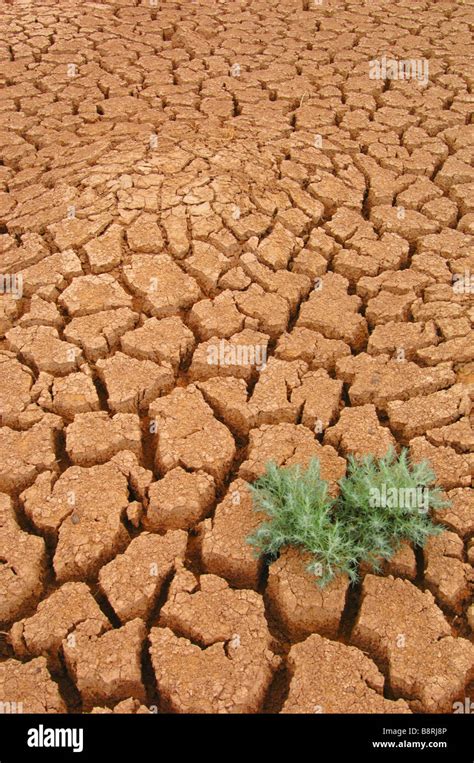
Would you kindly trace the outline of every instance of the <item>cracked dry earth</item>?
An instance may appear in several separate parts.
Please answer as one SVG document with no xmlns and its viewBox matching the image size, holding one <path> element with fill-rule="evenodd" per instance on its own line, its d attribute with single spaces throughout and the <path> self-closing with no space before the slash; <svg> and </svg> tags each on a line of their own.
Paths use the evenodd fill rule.
<svg viewBox="0 0 474 763">
<path fill-rule="evenodd" d="M 472 280 L 474 229 L 472 3 L 297 0 L 49 2 L 8 2 L 1 7 L 0 268 L 5 292 L 0 296 L 0 626 L 0 701 L 22 704 L 23 712 L 325 712 L 452 712 L 453 702 L 473 695 L 474 657 L 472 590 L 474 556 L 473 449 L 470 407 L 474 369 Z M 349 454 L 382 454 L 393 444 L 408 446 L 415 461 L 428 457 L 453 506 L 439 514 L 448 530 L 420 552 L 405 545 L 379 575 L 365 569 L 356 588 L 340 577 L 322 592 L 305 570 L 305 556 L 289 548 L 269 567 L 254 558 L 245 538 L 262 518 L 252 510 L 248 484 L 263 472 L 266 461 L 304 465 L 316 454 L 335 493 Z M 429 61 L 429 82 L 370 79 L 369 60 L 382 56 Z M 256 347 L 268 354 L 264 368 L 248 351 Z"/>
</svg>

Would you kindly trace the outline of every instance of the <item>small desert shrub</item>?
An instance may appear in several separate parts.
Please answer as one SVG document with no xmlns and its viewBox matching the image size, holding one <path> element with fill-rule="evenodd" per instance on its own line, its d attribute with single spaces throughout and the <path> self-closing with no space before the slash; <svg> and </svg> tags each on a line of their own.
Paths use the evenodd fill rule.
<svg viewBox="0 0 474 763">
<path fill-rule="evenodd" d="M 337 574 L 346 573 L 352 582 L 357 580 L 359 563 L 364 562 L 378 570 L 382 561 L 390 559 L 404 539 L 418 546 L 423 546 L 430 535 L 438 534 L 444 528 L 432 522 L 429 512 L 450 505 L 442 499 L 440 488 L 434 487 L 435 477 L 428 463 L 410 464 L 405 449 L 398 457 L 392 448 L 382 460 L 368 457 L 359 460 L 349 457 L 347 475 L 339 481 L 340 491 L 337 500 L 330 497 L 328 483 L 320 477 L 319 461 L 314 457 L 305 471 L 298 466 L 282 468 L 271 462 L 267 465 L 265 474 L 250 486 L 253 496 L 255 509 L 267 514 L 268 520 L 263 522 L 248 539 L 258 555 L 264 554 L 274 559 L 283 546 L 292 545 L 309 552 L 313 558 L 307 568 L 316 575 L 321 586 L 325 585 Z"/>
<path fill-rule="evenodd" d="M 321 479 L 319 460 L 312 459 L 307 469 L 302 472 L 299 465 L 287 468 L 280 468 L 274 463 L 269 463 L 263 476 L 250 486 L 254 499 L 255 508 L 266 513 L 270 520 L 263 522 L 249 538 L 248 542 L 256 548 L 258 554 L 265 554 L 275 559 L 281 547 L 287 545 L 299 546 L 311 553 L 314 558 L 314 564 L 310 564 L 310 570 L 316 573 L 321 572 L 320 581 L 323 585 L 339 572 L 350 574 L 353 564 L 353 550 L 352 543 L 334 512 L 335 501 L 329 496 L 329 484 Z"/>
</svg>

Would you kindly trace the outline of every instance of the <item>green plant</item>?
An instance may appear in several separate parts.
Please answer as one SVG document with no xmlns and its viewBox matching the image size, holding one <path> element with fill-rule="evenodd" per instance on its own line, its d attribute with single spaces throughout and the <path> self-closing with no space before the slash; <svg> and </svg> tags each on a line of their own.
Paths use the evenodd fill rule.
<svg viewBox="0 0 474 763">
<path fill-rule="evenodd" d="M 410 463 L 406 448 L 398 456 L 392 447 L 383 458 L 379 459 L 369 456 L 359 460 L 349 456 L 347 474 L 339 483 L 338 518 L 343 523 L 360 560 L 379 570 L 381 561 L 390 559 L 403 540 L 423 548 L 429 536 L 443 532 L 443 526 L 433 524 L 430 512 L 449 506 L 449 502 L 442 499 L 441 490 L 433 485 L 436 478 L 427 460 L 414 464 Z"/>
<path fill-rule="evenodd" d="M 352 582 L 357 579 L 359 564 L 363 561 L 378 570 L 382 561 L 390 559 L 404 539 L 418 546 L 423 546 L 429 536 L 441 532 L 443 528 L 431 522 L 430 511 L 448 506 L 449 502 L 443 501 L 439 488 L 433 487 L 435 476 L 428 463 L 410 464 L 406 449 L 398 457 L 392 448 L 382 460 L 368 457 L 359 460 L 349 457 L 347 475 L 339 481 L 340 492 L 337 500 L 330 497 L 328 483 L 320 477 L 319 460 L 312 459 L 307 469 L 302 471 L 299 466 L 282 468 L 273 463 L 267 464 L 266 473 L 250 486 L 253 495 L 255 510 L 266 513 L 269 519 L 261 524 L 247 540 L 256 550 L 257 555 L 267 555 L 274 559 L 284 545 L 293 545 L 308 551 L 313 558 L 307 568 L 316 575 L 321 586 L 326 585 L 337 574 L 346 573 Z"/>
<path fill-rule="evenodd" d="M 287 468 L 280 468 L 274 463 L 267 464 L 266 473 L 250 486 L 254 499 L 254 505 L 257 510 L 265 512 L 269 517 L 269 521 L 263 522 L 249 538 L 248 542 L 256 548 L 257 555 L 264 554 L 275 559 L 281 547 L 287 545 L 299 546 L 311 553 L 315 560 L 308 567 L 316 573 L 322 568 L 319 580 L 322 586 L 340 571 L 347 572 L 350 576 L 353 565 L 353 550 L 350 540 L 345 536 L 344 529 L 338 519 L 333 514 L 334 500 L 329 496 L 329 484 L 321 479 L 319 461 L 313 458 L 307 469 L 302 472 L 299 465 Z"/>
</svg>

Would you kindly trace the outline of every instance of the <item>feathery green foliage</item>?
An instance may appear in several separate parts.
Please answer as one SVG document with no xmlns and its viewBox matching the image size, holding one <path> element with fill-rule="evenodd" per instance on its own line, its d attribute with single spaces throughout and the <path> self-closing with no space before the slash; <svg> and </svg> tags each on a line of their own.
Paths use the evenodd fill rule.
<svg viewBox="0 0 474 763">
<path fill-rule="evenodd" d="M 250 486 L 256 510 L 267 514 L 269 520 L 263 522 L 247 540 L 256 550 L 257 555 L 267 555 L 275 559 L 283 545 L 293 545 L 309 552 L 313 559 L 307 568 L 316 575 L 320 585 L 324 586 L 338 574 L 346 573 L 352 582 L 357 579 L 359 563 L 364 562 L 378 570 L 382 561 L 390 558 L 404 540 L 422 547 L 430 535 L 438 534 L 444 528 L 432 522 L 429 512 L 450 505 L 442 499 L 440 489 L 433 486 L 435 476 L 427 461 L 415 465 L 409 462 L 406 449 L 398 457 L 392 448 L 382 460 L 367 456 L 360 460 L 349 458 L 347 475 L 339 481 L 340 493 L 337 499 L 330 498 L 328 483 L 321 478 L 318 458 L 312 459 L 307 469 L 302 471 L 299 466 L 280 468 L 274 462 L 267 465 L 265 474 Z"/>
<path fill-rule="evenodd" d="M 262 523 L 248 540 L 259 552 L 275 558 L 283 545 L 299 546 L 311 552 L 314 558 L 312 571 L 317 572 L 319 563 L 323 565 L 319 583 L 324 584 L 341 570 L 351 575 L 352 561 L 352 547 L 350 542 L 345 536 L 339 521 L 333 515 L 334 500 L 330 497 L 328 483 L 320 478 L 320 467 L 318 459 L 312 459 L 307 469 L 302 473 L 299 465 L 284 469 L 277 467 L 275 463 L 268 463 L 265 474 L 250 486 L 254 499 L 256 509 L 265 512 L 269 517 L 269 521 Z"/>
<path fill-rule="evenodd" d="M 423 547 L 430 535 L 439 534 L 444 528 L 433 523 L 429 512 L 449 506 L 449 502 L 443 500 L 441 490 L 433 485 L 436 478 L 427 461 L 414 464 L 409 462 L 407 449 L 403 449 L 399 457 L 392 447 L 383 459 L 379 459 L 369 456 L 357 461 L 354 457 L 349 457 L 347 474 L 340 482 L 340 495 L 338 503 L 338 516 L 346 528 L 352 543 L 358 551 L 360 561 L 367 562 L 378 570 L 381 561 L 390 559 L 404 539 L 416 546 Z"/>
</svg>

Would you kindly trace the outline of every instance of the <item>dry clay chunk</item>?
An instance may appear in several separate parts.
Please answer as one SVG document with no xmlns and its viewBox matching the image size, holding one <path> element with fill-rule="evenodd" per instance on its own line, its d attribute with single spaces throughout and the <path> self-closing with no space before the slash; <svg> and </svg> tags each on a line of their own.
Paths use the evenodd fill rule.
<svg viewBox="0 0 474 763">
<path fill-rule="evenodd" d="M 62 289 L 66 287 L 72 278 L 80 276 L 82 272 L 81 262 L 73 250 L 66 250 L 59 253 L 55 253 L 22 271 L 23 285 L 23 292 L 25 296 L 29 297 L 36 293 L 47 299 L 55 300 Z"/>
<path fill-rule="evenodd" d="M 388 404 L 387 409 L 390 425 L 394 432 L 405 440 L 425 434 L 427 430 L 438 427 L 442 427 L 456 422 L 464 413 L 469 414 L 471 406 L 468 389 L 462 384 L 455 384 L 451 388 L 420 397 L 413 397 L 407 402 L 395 401 Z"/>
<path fill-rule="evenodd" d="M 165 474 L 163 478 L 151 484 L 148 492 L 149 500 L 145 523 L 146 528 L 158 532 L 173 529 L 189 529 L 205 517 L 213 504 L 215 497 L 215 483 L 212 476 L 201 470 L 190 473 L 178 466 Z"/>
<path fill-rule="evenodd" d="M 141 214 L 131 225 L 127 227 L 127 241 L 130 249 L 134 252 L 154 253 L 162 249 L 163 243 L 162 233 L 156 221 L 156 217 L 149 214 Z"/>
<path fill-rule="evenodd" d="M 62 640 L 80 623 L 87 622 L 87 627 L 93 632 L 99 634 L 111 627 L 109 621 L 99 607 L 86 584 L 78 582 L 76 583 L 66 583 L 39 604 L 35 614 L 14 624 L 10 632 L 10 639 L 16 655 L 21 658 L 34 657 L 47 654 L 53 667 L 59 667 L 59 655 Z"/>
<path fill-rule="evenodd" d="M 173 373 L 170 368 L 161 366 L 151 361 L 132 358 L 118 351 L 110 358 L 98 360 L 96 365 L 99 375 L 106 387 L 110 409 L 115 413 L 129 413 L 146 412 L 150 402 L 160 395 L 171 390 L 174 380 Z"/>
<path fill-rule="evenodd" d="M 126 478 L 132 491 L 136 496 L 136 501 L 131 501 L 127 510 L 127 514 L 132 506 L 132 512 L 137 500 L 145 504 L 147 500 L 147 492 L 149 487 L 153 480 L 153 473 L 140 465 L 134 453 L 127 451 L 121 451 L 111 459 L 111 464 L 117 467 Z"/>
<path fill-rule="evenodd" d="M 308 363 L 311 370 L 324 369 L 330 373 L 334 371 L 336 362 L 340 358 L 351 354 L 350 346 L 340 340 L 328 339 L 321 334 L 304 327 L 295 328 L 289 333 L 283 334 L 278 340 L 274 355 L 279 359 L 290 361 L 300 359 Z"/>
<path fill-rule="evenodd" d="M 337 638 L 340 621 L 345 604 L 349 583 L 346 575 L 334 578 L 324 589 L 319 586 L 317 577 L 306 569 L 311 560 L 311 556 L 289 546 L 283 550 L 277 560 L 270 565 L 266 595 L 272 610 L 288 635 L 293 639 L 300 639 L 315 632 L 331 638 Z"/>
<path fill-rule="evenodd" d="M 269 461 L 273 461 L 280 467 L 298 464 L 305 468 L 312 458 L 318 458 L 321 466 L 321 477 L 329 482 L 331 487 L 331 492 L 337 492 L 337 481 L 344 476 L 346 467 L 345 460 L 339 457 L 334 449 L 330 445 L 322 446 L 308 429 L 302 425 L 284 423 L 276 425 L 264 425 L 257 429 L 251 430 L 249 437 L 249 446 L 248 459 L 240 466 L 239 475 L 243 479 L 251 482 L 263 474 Z"/>
<path fill-rule="evenodd" d="M 260 371 L 266 365 L 267 349 L 269 339 L 268 335 L 249 329 L 245 329 L 233 335 L 228 339 L 214 337 L 206 342 L 199 344 L 194 353 L 189 372 L 191 380 L 206 380 L 218 376 L 243 378 L 247 383 L 255 374 L 256 370 Z"/>
<path fill-rule="evenodd" d="M 473 604 L 468 608 L 467 613 L 467 618 L 468 624 L 472 632 L 474 633 L 474 604 Z"/>
<path fill-rule="evenodd" d="M 438 446 L 441 445 L 450 446 L 461 452 L 469 453 L 474 452 L 474 430 L 469 415 L 465 415 L 456 422 L 438 428 L 427 430 L 426 435 L 427 439 L 434 445 Z M 461 397 L 461 407 L 466 414 L 469 409 L 470 411 L 471 403 L 468 390 L 466 388 L 466 394 Z"/>
<path fill-rule="evenodd" d="M 149 616 L 163 585 L 175 567 L 175 558 L 184 558 L 188 536 L 184 531 L 176 530 L 162 536 L 144 532 L 132 541 L 123 554 L 119 555 L 99 571 L 99 585 L 122 623 L 137 617 L 145 619 Z"/>
<path fill-rule="evenodd" d="M 144 705 L 140 704 L 141 701 L 131 698 L 120 701 L 113 709 L 106 707 L 95 707 L 91 710 L 91 714 L 149 714 L 153 711 L 149 709 Z"/>
<path fill-rule="evenodd" d="M 20 305 L 19 300 L 14 298 L 13 296 L 7 295 L 4 291 L 0 303 L 0 337 L 3 338 L 8 331 L 12 328 L 15 318 L 17 318 L 20 312 Z"/>
<path fill-rule="evenodd" d="M 414 323 L 393 321 L 385 324 L 380 324 L 376 326 L 370 335 L 367 347 L 367 352 L 372 355 L 386 354 L 390 356 L 403 357 L 407 360 L 413 360 L 418 350 L 436 345 L 439 340 L 434 322 L 430 320 L 426 323 Z"/>
<path fill-rule="evenodd" d="M 9 349 L 21 355 L 25 361 L 39 370 L 50 374 L 59 376 L 66 375 L 78 369 L 83 360 L 81 350 L 75 345 L 60 339 L 58 332 L 53 326 L 34 326 L 27 328 L 18 326 L 8 331 L 6 336 L 8 343 Z"/>
<path fill-rule="evenodd" d="M 143 643 L 146 634 L 145 625 L 141 619 L 134 619 L 119 628 L 108 631 L 102 635 L 92 635 L 81 625 L 64 640 L 62 645 L 66 666 L 71 677 L 81 695 L 85 708 L 90 708 L 102 702 L 112 703 L 132 697 L 141 702 L 145 702 L 145 691 L 141 676 L 141 658 Z"/>
<path fill-rule="evenodd" d="M 455 337 L 446 341 L 442 342 L 435 347 L 428 347 L 417 351 L 417 357 L 420 362 L 428 366 L 435 366 L 440 363 L 447 362 L 461 363 L 462 362 L 468 363 L 474 361 L 474 343 L 473 332 L 465 336 Z"/>
<path fill-rule="evenodd" d="M 380 458 L 385 456 L 390 447 L 395 447 L 395 441 L 389 429 L 381 425 L 378 418 L 375 406 L 371 404 L 360 406 L 343 408 L 336 424 L 325 431 L 324 438 L 324 443 L 338 449 L 344 456 L 351 454 L 357 457 L 372 455 Z"/>
<path fill-rule="evenodd" d="M 252 497 L 247 483 L 240 478 L 232 482 L 224 499 L 217 507 L 213 519 L 208 519 L 203 523 L 202 560 L 206 571 L 220 576 L 237 588 L 257 588 L 263 564 L 262 560 L 255 557 L 252 547 L 246 542 L 247 538 L 266 517 L 263 513 L 254 510 Z"/>
<path fill-rule="evenodd" d="M 21 327 L 28 327 L 42 325 L 51 326 L 59 330 L 64 327 L 64 320 L 56 304 L 45 300 L 37 295 L 34 295 L 30 301 L 29 310 L 24 313 L 18 322 Z"/>
<path fill-rule="evenodd" d="M 0 423 L 3 426 L 17 426 L 20 414 L 30 405 L 31 401 L 30 391 L 34 382 L 34 377 L 32 371 L 26 366 L 21 364 L 12 352 L 2 351 L 0 355 Z"/>
<path fill-rule="evenodd" d="M 279 271 L 275 271 L 259 262 L 253 254 L 249 252 L 242 255 L 239 261 L 240 265 L 251 280 L 259 284 L 265 291 L 276 294 L 288 302 L 292 314 L 295 312 L 301 300 L 307 296 L 311 287 L 311 280 L 304 275 L 296 272 L 287 270 Z"/>
<path fill-rule="evenodd" d="M 406 698 L 413 710 L 421 712 L 452 712 L 452 701 L 474 677 L 474 645 L 462 638 L 451 637 L 451 629 L 442 612 L 436 605 L 430 591 L 422 592 L 407 580 L 377 577 L 368 574 L 363 581 L 360 610 L 351 637 L 351 642 L 372 656 L 387 672 L 392 690 L 396 695 Z"/>
<path fill-rule="evenodd" d="M 417 463 L 427 459 L 436 476 L 437 484 L 447 490 L 459 487 L 469 487 L 472 483 L 472 468 L 469 459 L 467 455 L 458 453 L 451 447 L 440 446 L 438 447 L 431 445 L 425 437 L 416 437 L 410 441 L 410 457 L 413 463 Z"/>
<path fill-rule="evenodd" d="M 106 232 L 98 238 L 93 239 L 84 245 L 84 250 L 86 251 L 91 268 L 92 273 L 97 274 L 111 270 L 121 262 L 123 229 L 120 225 L 113 224 Z"/>
<path fill-rule="evenodd" d="M 347 290 L 350 282 L 338 274 L 330 273 L 321 278 L 307 301 L 302 306 L 297 322 L 297 328 L 304 327 L 320 333 L 328 339 L 341 340 L 347 343 L 356 351 L 361 350 L 367 339 L 367 325 L 365 319 L 358 312 L 362 302 L 360 298 L 355 295 L 350 296 Z"/>
<path fill-rule="evenodd" d="M 417 564 L 415 554 L 412 547 L 408 542 L 404 541 L 400 545 L 391 558 L 387 560 L 380 558 L 377 561 L 377 569 L 381 571 L 384 575 L 390 575 L 409 579 L 414 581 L 417 576 Z M 373 573 L 374 569 L 374 565 L 369 562 L 362 562 L 359 566 L 359 574 L 361 578 L 366 574 Z"/>
<path fill-rule="evenodd" d="M 82 348 L 85 356 L 90 362 L 94 362 L 116 349 L 121 335 L 133 329 L 139 319 L 139 315 L 128 308 L 122 308 L 114 310 L 104 310 L 88 315 L 73 318 L 64 328 L 64 335 L 66 339 Z"/>
<path fill-rule="evenodd" d="M 254 416 L 247 401 L 248 395 L 246 382 L 241 378 L 216 376 L 203 382 L 198 382 L 196 385 L 203 395 L 207 403 L 212 407 L 216 414 L 236 436 L 247 436 L 250 428 L 254 425 Z"/>
<path fill-rule="evenodd" d="M 231 262 L 217 249 L 208 243 L 197 241 L 193 241 L 193 254 L 185 260 L 184 266 L 188 273 L 195 278 L 203 290 L 207 293 L 214 294 L 221 275 L 229 269 Z"/>
<path fill-rule="evenodd" d="M 376 325 L 382 325 L 396 321 L 408 322 L 410 317 L 410 310 L 413 303 L 416 299 L 416 295 L 414 291 L 408 291 L 407 293 L 395 294 L 390 291 L 383 289 L 378 295 L 368 300 L 365 315 L 367 321 L 372 330 Z M 403 271 L 404 273 L 410 271 Z"/>
<path fill-rule="evenodd" d="M 216 336 L 226 338 L 230 337 L 243 329 L 245 317 L 237 308 L 231 291 L 224 291 L 213 299 L 205 299 L 198 302 L 194 305 L 189 314 L 189 325 L 201 342 L 206 341 Z"/>
<path fill-rule="evenodd" d="M 421 368 L 414 363 L 407 361 L 390 360 L 386 355 L 371 356 L 365 353 L 340 359 L 337 364 L 337 377 L 350 384 L 349 395 L 352 405 L 357 406 L 367 404 L 374 404 L 378 409 L 386 410 L 392 400 L 403 401 L 417 395 L 426 395 L 449 386 L 455 382 L 455 376 L 449 365 L 432 368 Z"/>
<path fill-rule="evenodd" d="M 384 677 L 373 662 L 357 648 L 329 640 L 317 634 L 313 634 L 304 641 L 292 646 L 288 656 L 288 664 L 291 675 L 289 693 L 282 710 L 282 714 L 295 713 L 299 714 L 330 713 L 410 713 L 409 705 L 403 700 L 391 701 L 383 697 Z"/>
<path fill-rule="evenodd" d="M 66 713 L 67 709 L 60 695 L 57 684 L 53 681 L 47 668 L 47 663 L 45 657 L 39 657 L 26 663 L 22 663 L 14 659 L 10 659 L 0 663 L 0 703 L 10 703 L 10 712 L 17 712 L 31 714 L 52 713 Z"/>
<path fill-rule="evenodd" d="M 192 277 L 184 273 L 169 255 L 163 254 L 158 255 L 138 254 L 132 256 L 129 264 L 124 267 L 123 272 L 126 284 L 133 293 L 143 298 L 144 309 L 154 317 L 161 318 L 178 314 L 180 310 L 190 308 L 200 298 L 201 294 L 198 284 Z"/>
<path fill-rule="evenodd" d="M 192 351 L 195 342 L 193 333 L 189 330 L 179 317 L 173 316 L 159 320 L 155 318 L 149 318 L 139 327 L 124 334 L 120 340 L 121 348 L 126 355 L 142 360 L 148 360 L 164 364 L 170 364 L 176 374 L 181 363 Z"/>
<path fill-rule="evenodd" d="M 301 413 L 301 423 L 316 432 L 321 432 L 336 418 L 339 408 L 343 386 L 342 382 L 331 378 L 323 368 L 316 371 L 311 371 L 303 376 L 301 385 L 292 390 L 291 402 L 297 405 Z"/>
<path fill-rule="evenodd" d="M 72 282 L 62 293 L 59 298 L 60 305 L 67 310 L 68 314 L 73 317 L 82 316 L 107 310 L 132 307 L 132 297 L 126 293 L 117 280 L 111 275 L 104 273 L 99 275 L 88 275 L 75 278 Z"/>
<path fill-rule="evenodd" d="M 387 574 L 399 577 L 405 577 L 414 581 L 417 575 L 417 562 L 414 550 L 408 542 L 403 541 L 399 547 L 394 553 L 391 559 L 385 561 L 385 565 L 384 570 Z"/>
<path fill-rule="evenodd" d="M 73 463 L 82 466 L 90 466 L 103 463 L 109 460 L 120 451 L 126 450 L 135 453 L 137 457 L 141 457 L 141 433 L 138 415 L 119 413 L 111 417 L 104 411 L 80 413 L 76 415 L 73 422 L 66 429 L 66 450 Z"/>
<path fill-rule="evenodd" d="M 22 246 L 17 246 L 16 242 L 13 236 L 4 235 L 5 246 L 2 246 L 2 267 L 4 273 L 12 273 L 36 263 L 48 255 L 48 251 L 41 236 L 35 233 L 24 233 L 22 236 Z"/>
<path fill-rule="evenodd" d="M 107 215 L 101 215 L 97 220 L 91 221 L 74 217 L 63 219 L 48 226 L 48 230 L 58 247 L 63 250 L 73 246 L 79 247 L 83 245 L 92 238 L 100 234 L 106 227 L 111 218 Z"/>
<path fill-rule="evenodd" d="M 430 537 L 425 545 L 423 553 L 425 565 L 424 575 L 425 583 L 441 604 L 459 613 L 462 612 L 464 604 L 472 600 L 474 577 L 474 570 L 470 564 L 463 563 L 464 545 L 462 539 L 454 533 L 446 531 L 437 536 Z"/>
<path fill-rule="evenodd" d="M 154 401 L 150 406 L 149 416 L 155 422 L 157 439 L 155 462 L 157 470 L 162 473 L 179 466 L 193 471 L 202 469 L 212 475 L 217 482 L 223 481 L 233 460 L 236 450 L 234 440 L 228 429 L 214 417 L 212 409 L 208 406 L 200 392 L 193 384 L 184 389 L 176 388 L 170 395 Z"/>
<path fill-rule="evenodd" d="M 348 249 L 338 252 L 334 258 L 333 265 L 335 271 L 340 273 L 349 279 L 351 283 L 359 287 L 360 283 L 367 280 L 382 280 L 386 271 L 390 273 L 392 268 L 398 268 L 406 263 L 409 250 L 409 244 L 396 234 L 384 233 L 379 241 L 371 241 L 363 238 L 355 245 L 357 253 L 353 250 Z M 379 273 L 379 279 L 374 278 Z M 364 296 L 361 292 L 359 296 Z"/>
<path fill-rule="evenodd" d="M 443 525 L 456 532 L 462 537 L 468 536 L 474 533 L 474 492 L 470 487 L 464 488 L 456 488 L 448 492 L 448 498 L 451 505 L 447 508 L 436 511 L 436 520 L 442 523 Z"/>
<path fill-rule="evenodd" d="M 90 376 L 85 373 L 79 372 L 72 373 L 65 377 L 60 377 L 53 380 L 51 391 L 53 400 L 51 406 L 54 413 L 69 420 L 73 419 L 77 414 L 89 411 L 98 411 L 100 408 L 100 402 L 98 394 L 93 381 Z M 43 406 L 49 409 L 49 406 Z"/>
<path fill-rule="evenodd" d="M 265 292 L 261 287 L 254 283 L 244 292 L 235 292 L 235 300 L 239 311 L 252 319 L 256 330 L 266 333 L 272 338 L 276 339 L 287 327 L 290 316 L 288 302 L 277 294 Z"/>
<path fill-rule="evenodd" d="M 46 561 L 46 551 L 43 539 L 25 532 L 18 526 L 10 497 L 4 494 L 0 494 L 0 546 L 1 550 L 0 563 L 0 622 L 9 622 L 18 617 L 39 599 L 43 590 L 43 579 L 45 575 Z"/>
<path fill-rule="evenodd" d="M 98 572 L 99 568 L 120 552 L 129 539 L 128 533 L 121 521 L 129 504 L 127 479 L 118 467 L 111 462 L 106 464 L 87 468 L 75 466 L 68 468 L 51 488 L 50 474 L 42 475 L 37 482 L 22 495 L 25 512 L 38 530 L 50 538 L 58 538 L 53 561 L 54 570 L 59 581 L 88 579 Z"/>
<path fill-rule="evenodd" d="M 306 364 L 301 361 L 286 362 L 272 357 L 261 372 L 250 399 L 249 408 L 252 413 L 257 426 L 264 424 L 274 424 L 283 422 L 296 423 L 298 413 L 303 404 L 303 400 L 294 401 L 294 389 L 301 390 L 301 379 L 307 368 Z"/>
<path fill-rule="evenodd" d="M 191 573 L 183 572 L 173 582 L 168 601 L 161 610 L 160 627 L 152 629 L 150 635 L 150 653 L 159 692 L 169 710 L 182 713 L 251 713 L 259 710 L 277 664 L 277 659 L 270 650 L 271 637 L 267 626 L 262 598 L 255 591 L 230 589 L 225 581 L 213 575 L 201 575 L 199 591 L 197 581 Z"/>
<path fill-rule="evenodd" d="M 38 474 L 49 469 L 57 470 L 56 453 L 55 448 L 57 430 L 61 428 L 63 422 L 54 415 L 48 413 L 36 424 L 26 431 L 17 431 L 4 427 L 0 427 L 0 490 L 10 493 L 22 490 L 33 482 Z"/>
</svg>

